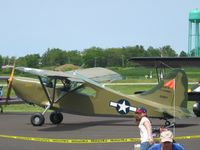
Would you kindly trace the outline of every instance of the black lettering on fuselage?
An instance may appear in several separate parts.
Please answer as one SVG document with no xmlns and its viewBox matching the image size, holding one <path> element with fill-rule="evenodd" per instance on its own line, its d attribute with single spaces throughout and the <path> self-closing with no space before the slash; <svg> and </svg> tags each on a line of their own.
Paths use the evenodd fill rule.
<svg viewBox="0 0 200 150">
<path fill-rule="evenodd" d="M 169 97 L 161 95 L 160 94 L 160 98 L 165 99 L 167 99 Z"/>
<path fill-rule="evenodd" d="M 161 90 L 162 92 L 171 93 L 171 90 L 168 88 L 161 88 Z"/>
</svg>

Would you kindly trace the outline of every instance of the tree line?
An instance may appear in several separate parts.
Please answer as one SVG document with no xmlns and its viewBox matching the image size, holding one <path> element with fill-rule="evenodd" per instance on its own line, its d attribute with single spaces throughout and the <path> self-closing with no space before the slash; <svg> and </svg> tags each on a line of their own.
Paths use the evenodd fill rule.
<svg viewBox="0 0 200 150">
<path fill-rule="evenodd" d="M 72 64 L 84 67 L 128 67 L 134 65 L 128 61 L 129 58 L 134 57 L 174 57 L 178 56 L 183 57 L 187 57 L 187 54 L 183 51 L 179 54 L 168 45 L 160 48 L 156 48 L 150 47 L 145 50 L 144 46 L 139 45 L 135 45 L 137 46 L 132 46 L 117 48 L 108 48 L 104 49 L 99 47 L 93 47 L 86 49 L 82 51 L 74 50 L 70 50 L 68 51 L 57 48 L 48 49 L 45 53 L 40 56 L 39 54 L 29 54 L 25 56 L 17 58 L 13 56 L 14 57 L 7 57 L 9 56 L 4 57 L 0 55 L 0 66 L 4 65 L 16 63 L 16 66 L 20 66 L 37 68 L 44 67 L 53 66 L 57 66 L 65 64 Z"/>
</svg>

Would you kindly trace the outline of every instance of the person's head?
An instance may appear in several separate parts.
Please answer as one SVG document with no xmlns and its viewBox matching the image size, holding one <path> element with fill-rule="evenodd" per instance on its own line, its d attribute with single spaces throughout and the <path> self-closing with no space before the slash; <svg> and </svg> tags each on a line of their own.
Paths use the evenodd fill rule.
<svg viewBox="0 0 200 150">
<path fill-rule="evenodd" d="M 147 115 L 147 109 L 144 107 L 138 107 L 136 110 L 135 115 L 136 113 L 136 119 L 140 119 L 145 116 Z"/>
<path fill-rule="evenodd" d="M 160 137 L 161 146 L 162 150 L 172 150 L 173 136 L 172 132 L 169 130 L 165 130 L 161 132 Z"/>
<path fill-rule="evenodd" d="M 160 135 L 160 140 L 162 143 L 167 142 L 173 142 L 173 133 L 169 130 L 164 130 L 166 131 L 162 131 Z"/>
</svg>

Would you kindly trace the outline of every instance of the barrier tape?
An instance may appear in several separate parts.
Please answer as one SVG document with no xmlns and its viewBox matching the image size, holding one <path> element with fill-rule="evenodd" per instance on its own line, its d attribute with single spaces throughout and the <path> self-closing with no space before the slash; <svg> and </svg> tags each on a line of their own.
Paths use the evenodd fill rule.
<svg viewBox="0 0 200 150">
<path fill-rule="evenodd" d="M 49 143 L 57 143 L 74 144 L 94 144 L 111 143 L 119 143 L 140 142 L 140 138 L 125 138 L 107 139 L 62 139 L 44 138 L 30 137 L 20 136 L 4 135 L 0 135 L 0 138 L 5 138 L 21 140 L 29 141 L 33 141 Z M 181 136 L 173 138 L 176 140 L 182 140 L 199 139 L 200 137 L 200 135 L 193 135 L 191 136 Z M 159 140 L 159 138 L 154 138 L 155 140 Z"/>
</svg>

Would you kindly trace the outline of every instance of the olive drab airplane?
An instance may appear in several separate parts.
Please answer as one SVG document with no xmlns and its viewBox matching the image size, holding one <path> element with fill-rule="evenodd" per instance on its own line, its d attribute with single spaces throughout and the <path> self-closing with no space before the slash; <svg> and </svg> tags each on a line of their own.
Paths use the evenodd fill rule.
<svg viewBox="0 0 200 150">
<path fill-rule="evenodd" d="M 8 90 L 12 87 L 19 98 L 28 103 L 44 107 L 44 111 L 40 113 L 36 113 L 31 116 L 31 123 L 35 126 L 40 126 L 44 124 L 45 120 L 44 116 L 47 110 L 54 110 L 50 115 L 50 119 L 53 124 L 58 124 L 62 122 L 63 116 L 61 112 L 81 115 L 96 116 L 108 116 L 129 117 L 133 117 L 138 106 L 143 106 L 147 108 L 149 117 L 153 117 L 167 120 L 164 124 L 169 125 L 170 123 L 168 119 L 174 117 L 179 118 L 192 117 L 194 114 L 187 109 L 187 77 L 183 70 L 178 69 L 174 70 L 167 76 L 156 86 L 150 90 L 139 94 L 130 95 L 126 95 L 103 86 L 99 81 L 104 81 L 120 79 L 120 75 L 110 70 L 103 68 L 98 67 L 74 71 L 60 72 L 30 68 L 20 67 L 16 67 L 16 70 L 36 75 L 38 79 L 23 77 L 15 77 L 13 72 L 10 78 Z"/>
<path fill-rule="evenodd" d="M 191 67 L 199 68 L 200 66 L 200 57 L 133 57 L 128 60 L 136 63 L 145 67 L 156 68 L 156 69 L 158 80 L 159 83 L 165 75 L 166 73 L 166 68 L 170 68 L 170 70 L 174 68 Z M 200 117 L 200 83 L 198 83 L 195 85 L 190 89 L 188 89 L 188 101 L 196 101 L 193 106 L 193 110 L 194 114 L 198 117 Z M 140 93 L 144 91 L 139 91 Z"/>
</svg>

